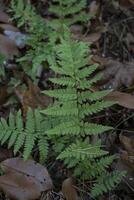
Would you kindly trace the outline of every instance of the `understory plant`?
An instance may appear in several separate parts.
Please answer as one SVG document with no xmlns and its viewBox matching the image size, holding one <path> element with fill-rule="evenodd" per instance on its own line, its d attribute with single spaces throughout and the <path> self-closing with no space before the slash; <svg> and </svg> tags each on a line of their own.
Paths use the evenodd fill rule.
<svg viewBox="0 0 134 200">
<path fill-rule="evenodd" d="M 87 1 L 85 0 L 52 0 L 52 3 L 49 9 L 49 12 L 53 14 L 54 14 L 55 18 L 51 19 L 48 23 L 53 29 L 59 29 L 64 25 L 68 26 L 69 27 L 74 24 L 78 23 L 78 22 L 83 24 L 88 22 L 91 17 L 89 13 L 86 13 L 86 9 Z"/>
<path fill-rule="evenodd" d="M 39 111 L 38 109 L 37 109 L 33 111 L 33 110 L 29 108 L 26 119 L 25 126 L 24 123 L 24 119 L 20 110 L 14 115 L 10 113 L 8 121 L 3 118 L 0 119 L 0 141 L 1 145 L 8 144 L 8 148 L 9 148 L 13 147 L 13 151 L 15 155 L 23 149 L 23 157 L 26 161 L 29 158 L 32 153 L 32 151 L 36 144 L 39 150 L 39 152 L 40 162 L 44 162 L 47 156 L 48 150 L 48 146 L 47 137 L 45 134 L 44 130 L 46 130 L 48 126 L 47 122 Z"/>
<path fill-rule="evenodd" d="M 113 128 L 100 124 L 92 123 L 92 116 L 114 104 L 112 102 L 103 100 L 103 97 L 107 95 L 110 91 L 93 91 L 92 87 L 101 77 L 97 75 L 93 76 L 93 73 L 97 70 L 98 64 L 88 65 L 89 59 L 89 49 L 86 43 L 74 41 L 70 40 L 70 35 L 67 29 L 65 28 L 64 37 L 61 38 L 61 42 L 55 49 L 57 57 L 57 62 L 50 68 L 58 75 L 54 78 L 50 78 L 51 82 L 56 85 L 56 89 L 44 91 L 44 93 L 55 99 L 54 103 L 46 109 L 41 112 L 52 118 L 59 119 L 59 123 L 45 132 L 52 141 L 54 150 L 57 155 L 57 159 L 64 161 L 64 164 L 69 168 L 73 169 L 73 175 L 85 181 L 87 180 L 91 180 L 91 196 L 96 197 L 114 188 L 120 182 L 124 172 L 114 171 L 110 172 L 109 167 L 116 156 L 110 156 L 101 143 L 101 140 L 97 136 Z"/>
<path fill-rule="evenodd" d="M 78 23 L 84 23 L 89 20 L 91 16 L 85 12 L 86 0 L 78 0 L 80 1 L 74 0 L 54 0 L 50 3 L 49 12 L 54 15 L 52 19 L 48 20 L 43 18 L 39 15 L 34 7 L 27 1 L 22 0 L 16 1 L 18 0 L 11 0 L 11 7 L 10 11 L 13 16 L 13 20 L 15 20 L 19 28 L 24 27 L 28 35 L 27 37 L 26 44 L 28 48 L 24 56 L 19 59 L 18 60 L 22 66 L 23 70 L 34 80 L 39 76 L 41 71 L 43 67 L 47 68 L 50 63 L 54 58 L 54 51 L 53 47 L 57 44 L 57 41 L 62 34 L 63 28 L 64 23 L 69 27 L 73 24 Z"/>
</svg>

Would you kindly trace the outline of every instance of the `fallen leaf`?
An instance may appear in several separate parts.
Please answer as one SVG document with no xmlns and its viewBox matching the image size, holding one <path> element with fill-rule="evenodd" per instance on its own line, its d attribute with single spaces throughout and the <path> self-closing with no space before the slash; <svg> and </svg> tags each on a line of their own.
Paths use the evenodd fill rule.
<svg viewBox="0 0 134 200">
<path fill-rule="evenodd" d="M 67 180 L 66 178 L 62 184 L 62 192 L 66 200 L 79 200 L 79 198 L 75 188 L 74 187 L 74 183 L 73 178 L 67 178 Z"/>
<path fill-rule="evenodd" d="M 24 34 L 18 31 L 6 30 L 5 29 L 4 34 L 15 43 L 18 48 L 20 48 L 20 49 L 25 47 L 27 38 L 29 37 Z"/>
<path fill-rule="evenodd" d="M 22 105 L 24 118 L 25 118 L 28 108 L 30 107 L 34 109 L 38 107 L 39 107 L 43 108 L 48 106 L 52 101 L 52 99 L 47 96 L 42 94 L 38 86 L 34 85 L 30 79 L 27 79 L 27 82 L 28 86 L 27 90 L 23 91 L 18 88 L 20 87 L 16 87 L 14 91 L 16 95 L 20 101 L 20 102 Z"/>
<path fill-rule="evenodd" d="M 14 26 L 10 24 L 0 23 L 0 28 L 4 30 L 2 31 L 7 30 L 9 31 L 10 29 L 10 31 L 19 32 L 19 29 Z"/>
<path fill-rule="evenodd" d="M 132 8 L 133 4 L 134 6 L 134 1 L 132 0 L 119 0 L 119 4 L 122 9 L 128 9 Z"/>
<path fill-rule="evenodd" d="M 0 148 L 0 162 L 1 162 L 7 159 L 12 157 L 12 151 L 8 149 L 1 147 Z"/>
<path fill-rule="evenodd" d="M 119 135 L 119 137 L 120 141 L 123 146 L 123 148 L 125 149 L 121 150 L 121 158 L 130 168 L 134 170 L 134 158 L 133 160 L 134 156 L 134 136 L 133 132 L 125 132 L 125 131 Z"/>
<path fill-rule="evenodd" d="M 1 34 L 0 35 L 0 53 L 6 57 L 6 58 L 11 59 L 15 56 L 18 56 L 19 54 L 19 50 L 17 48 L 15 43 L 7 37 Z"/>
<path fill-rule="evenodd" d="M 134 0 L 129 0 L 130 3 L 134 5 Z"/>
<path fill-rule="evenodd" d="M 50 177 L 46 168 L 32 160 L 30 160 L 24 161 L 23 159 L 19 158 L 13 158 L 3 161 L 0 166 L 5 173 L 4 175 L 0 176 L 0 188 L 3 192 L 7 194 L 9 198 L 12 198 L 18 200 L 31 200 L 38 199 L 40 196 L 42 192 L 46 192 L 52 189 L 53 185 L 52 186 L 52 181 Z"/>
<path fill-rule="evenodd" d="M 11 19 L 6 13 L 1 10 L 0 11 L 0 22 L 6 23 L 10 23 Z"/>
<path fill-rule="evenodd" d="M 129 166 L 126 162 L 125 160 L 124 160 L 120 157 L 116 163 L 113 163 L 113 167 L 117 170 L 122 171 L 126 171 L 127 173 L 123 179 L 123 182 L 127 183 L 127 185 L 131 188 L 129 189 L 134 188 L 134 177 L 133 179 L 134 175 L 134 168 L 133 170 L 134 166 L 132 169 L 132 166 Z"/>
<path fill-rule="evenodd" d="M 89 10 L 89 14 L 94 17 L 96 17 L 100 11 L 100 5 L 99 1 L 95 0 L 94 0 L 90 3 Z"/>
<path fill-rule="evenodd" d="M 122 63 L 118 61 L 108 58 L 107 59 L 107 60 L 104 64 L 102 63 L 104 70 L 101 71 L 102 78 L 101 82 L 102 86 L 103 86 L 108 89 L 118 89 L 123 86 L 128 87 L 129 87 L 133 84 L 134 80 L 134 62 L 130 62 Z"/>
<path fill-rule="evenodd" d="M 131 109 L 134 109 L 134 96 L 130 94 L 125 93 L 117 91 L 114 91 L 110 93 L 104 98 L 107 100 L 116 101 L 118 105 Z"/>
<path fill-rule="evenodd" d="M 121 135 L 120 133 L 119 139 L 120 137 L 120 142 L 121 142 L 125 149 L 126 150 L 131 153 L 133 152 L 134 154 L 134 134 L 132 133 L 122 133 Z"/>
<path fill-rule="evenodd" d="M 6 83 L 5 85 L 1 86 L 0 87 L 0 105 L 3 105 L 7 100 L 8 96 L 7 87 L 8 87 Z"/>
</svg>

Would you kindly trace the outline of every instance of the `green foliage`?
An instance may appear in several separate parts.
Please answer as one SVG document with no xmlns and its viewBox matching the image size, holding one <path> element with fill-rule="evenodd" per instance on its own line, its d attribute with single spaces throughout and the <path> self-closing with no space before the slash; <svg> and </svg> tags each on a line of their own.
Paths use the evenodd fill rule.
<svg viewBox="0 0 134 200">
<path fill-rule="evenodd" d="M 107 192 L 113 189 L 118 185 L 116 184 L 119 184 L 122 178 L 125 174 L 125 172 L 121 172 L 116 170 L 117 171 L 114 171 L 110 173 L 105 173 L 103 177 L 99 178 L 98 177 L 97 183 L 95 183 L 91 192 L 91 196 L 94 197 L 101 195 L 105 192 Z"/>
<path fill-rule="evenodd" d="M 5 76 L 4 62 L 5 59 L 4 56 L 0 54 L 0 78 Z"/>
<path fill-rule="evenodd" d="M 64 23 L 67 26 L 69 26 L 78 22 L 80 22 L 84 23 L 88 21 L 91 17 L 88 12 L 88 14 L 87 14 L 84 9 L 86 8 L 86 5 L 87 1 L 85 0 L 68 0 L 70 1 L 64 0 L 52 0 L 53 4 L 50 6 L 49 11 L 55 15 L 56 17 L 49 22 L 48 22 L 51 27 L 55 29 L 63 28 L 62 27 Z"/>
<path fill-rule="evenodd" d="M 24 148 L 23 155 L 23 156 L 26 161 L 31 154 L 32 150 L 36 143 L 38 143 L 39 150 L 40 156 L 40 161 L 44 161 L 46 158 L 48 150 L 48 145 L 46 137 L 44 131 L 46 128 L 46 124 L 44 121 L 42 116 L 38 110 L 36 110 L 33 112 L 30 108 L 27 114 L 26 123 L 24 127 L 23 122 L 23 120 L 21 111 L 18 111 L 15 117 L 11 112 L 10 114 L 8 123 L 5 119 L 1 118 L 0 123 L 0 141 L 2 145 L 7 142 L 8 144 L 8 148 L 11 148 L 13 145 L 14 150 L 14 154 L 16 154 L 22 148 Z"/>
<path fill-rule="evenodd" d="M 50 55 L 52 55 L 51 50 L 52 52 L 52 46 L 48 42 L 48 34 L 50 30 L 42 17 L 36 13 L 35 8 L 30 4 L 22 0 L 18 1 L 16 0 L 12 0 L 11 3 L 11 8 L 10 10 L 13 14 L 13 19 L 16 19 L 19 27 L 24 26 L 26 26 L 26 29 L 28 34 L 28 38 L 26 42 L 29 48 L 26 53 L 24 57 L 22 57 L 18 60 L 23 66 L 24 71 L 35 80 L 36 76 L 41 64 L 45 61 L 50 59 Z M 32 62 L 32 65 L 29 63 Z"/>
<path fill-rule="evenodd" d="M 50 64 L 55 58 L 54 48 L 57 43 L 58 38 L 63 34 L 63 25 L 65 24 L 69 26 L 77 22 L 86 22 L 89 20 L 90 16 L 83 10 L 86 6 L 86 0 L 78 0 L 80 1 L 74 0 L 65 1 L 63 0 L 54 0 L 49 9 L 50 12 L 56 15 L 56 19 L 48 20 L 45 21 L 39 14 L 37 14 L 35 9 L 31 4 L 24 0 L 12 0 L 11 3 L 11 7 L 10 11 L 13 15 L 13 19 L 17 21 L 18 27 L 25 27 L 26 30 L 29 36 L 26 42 L 29 48 L 28 49 L 25 55 L 19 59 L 17 60 L 21 63 L 22 67 L 27 74 L 34 80 L 35 80 L 38 75 L 38 71 L 40 71 L 40 68 L 43 64 L 43 68 L 47 66 L 46 62 Z"/>
<path fill-rule="evenodd" d="M 57 159 L 63 160 L 66 165 L 70 168 L 74 168 L 74 175 L 80 178 L 87 180 L 92 180 L 96 181 L 96 184 L 91 191 L 91 195 L 95 197 L 114 188 L 114 184 L 119 182 L 121 180 L 122 174 L 114 172 L 111 174 L 108 173 L 108 168 L 114 159 L 114 156 L 107 156 L 108 152 L 103 149 L 100 140 L 93 142 L 94 135 L 102 134 L 102 133 L 113 128 L 97 124 L 89 122 L 92 115 L 97 113 L 114 104 L 113 102 L 107 101 L 102 100 L 104 96 L 108 94 L 108 91 L 93 92 L 91 88 L 93 85 L 100 77 L 96 76 L 92 76 L 93 72 L 97 69 L 97 65 L 88 66 L 89 59 L 88 55 L 89 51 L 87 44 L 80 42 L 70 40 L 70 35 L 66 27 L 64 37 L 61 38 L 61 43 L 55 48 L 57 57 L 57 62 L 50 67 L 55 73 L 59 73 L 59 77 L 50 79 L 51 82 L 57 85 L 56 89 L 45 91 L 43 92 L 50 96 L 55 98 L 54 104 L 50 106 L 46 109 L 42 111 L 45 114 L 56 119 L 59 118 L 59 123 L 54 125 L 54 126 L 46 131 L 49 137 L 51 137 L 54 144 L 54 148 L 55 152 L 59 153 Z M 98 184 L 100 180 L 103 180 L 102 183 L 103 186 L 99 188 Z M 107 179 L 105 179 L 105 175 L 107 172 Z M 59 148 L 59 141 L 62 148 Z M 107 186 L 104 185 L 108 182 Z"/>
</svg>

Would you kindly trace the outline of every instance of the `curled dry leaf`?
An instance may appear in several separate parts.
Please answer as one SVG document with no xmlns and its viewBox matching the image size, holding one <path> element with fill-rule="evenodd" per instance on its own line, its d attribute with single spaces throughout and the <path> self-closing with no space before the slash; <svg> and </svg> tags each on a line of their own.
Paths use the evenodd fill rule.
<svg viewBox="0 0 134 200">
<path fill-rule="evenodd" d="M 38 107 L 39 107 L 43 108 L 48 106 L 52 101 L 52 99 L 47 96 L 42 94 L 38 86 L 34 85 L 30 79 L 27 80 L 28 88 L 24 91 L 25 90 L 21 91 L 18 86 L 17 88 L 16 86 L 14 93 L 15 91 L 15 93 L 19 100 L 22 105 L 24 118 L 25 118 L 28 108 L 29 107 L 33 108 L 34 109 Z"/>
<path fill-rule="evenodd" d="M 11 18 L 4 12 L 1 10 L 0 11 L 0 22 L 6 23 L 10 23 L 11 22 Z"/>
<path fill-rule="evenodd" d="M 18 56 L 19 54 L 19 50 L 17 48 L 15 43 L 7 37 L 1 34 L 0 35 L 0 53 L 6 57 L 6 58 L 11 59 L 15 56 Z"/>
<path fill-rule="evenodd" d="M 95 17 L 98 16 L 98 15 L 100 11 L 100 5 L 99 1 L 95 0 L 93 0 L 90 4 L 89 10 L 89 14 Z"/>
<path fill-rule="evenodd" d="M 8 97 L 7 87 L 8 87 L 6 83 L 4 86 L 0 86 L 1 87 L 0 90 L 0 105 L 2 105 L 7 101 Z"/>
<path fill-rule="evenodd" d="M 0 28 L 4 30 L 2 31 L 9 30 L 7 31 L 11 30 L 9 31 L 19 32 L 18 28 L 17 28 L 14 26 L 10 24 L 0 23 Z"/>
<path fill-rule="evenodd" d="M 119 4 L 122 9 L 128 9 L 132 8 L 133 5 L 134 7 L 134 0 L 119 0 Z"/>
<path fill-rule="evenodd" d="M 116 91 L 114 91 L 110 93 L 104 98 L 107 100 L 116 101 L 117 103 L 117 104 L 130 109 L 134 109 L 134 96 L 130 94 L 125 93 Z"/>
<path fill-rule="evenodd" d="M 13 155 L 11 150 L 1 147 L 0 148 L 0 162 L 4 161 L 4 160 L 12 157 Z"/>
<path fill-rule="evenodd" d="M 131 86 L 134 82 L 134 62 L 130 62 L 122 63 L 118 61 L 110 59 L 107 58 L 107 62 L 105 58 L 104 65 L 103 62 L 101 63 L 104 67 L 104 69 L 105 70 L 101 71 L 102 79 L 101 84 L 105 86 L 105 88 L 108 88 L 117 89 L 123 86 L 127 87 Z"/>
<path fill-rule="evenodd" d="M 4 34 L 15 43 L 18 48 L 20 48 L 20 49 L 25 47 L 26 41 L 28 37 L 29 36 L 27 36 L 24 34 L 18 31 L 17 32 L 15 31 L 10 30 L 6 30 L 5 29 Z"/>
<path fill-rule="evenodd" d="M 23 159 L 19 158 L 12 158 L 6 160 L 1 163 L 1 167 L 5 173 L 4 175 L 0 176 L 0 189 L 8 195 L 8 197 L 17 200 L 31 200 L 38 199 L 40 196 L 42 192 L 47 192 L 47 191 L 52 189 L 53 185 L 52 186 L 52 181 L 50 177 L 46 168 L 32 160 L 30 160 L 24 161 Z"/>
<path fill-rule="evenodd" d="M 95 43 L 96 42 L 100 39 L 102 32 L 100 31 L 92 33 L 91 33 L 85 36 L 81 36 L 83 35 L 81 33 L 77 33 L 72 36 L 74 39 L 84 41 L 82 42 Z"/>
<path fill-rule="evenodd" d="M 74 183 L 73 178 L 68 178 L 66 179 L 65 179 L 62 185 L 62 192 L 66 200 L 79 200 L 78 194 L 77 193 L 74 187 Z"/>
<path fill-rule="evenodd" d="M 129 133 L 124 133 L 120 134 L 120 136 L 119 137 L 121 142 L 125 149 L 126 150 L 131 153 L 133 152 L 134 154 L 134 133 L 130 132 L 132 133 L 127 132 Z"/>
<path fill-rule="evenodd" d="M 130 168 L 134 170 L 134 158 L 133 160 L 134 156 L 134 133 L 132 132 L 124 132 L 120 134 L 119 137 L 120 141 L 123 146 L 124 151 L 123 149 L 121 153 L 121 158 Z"/>
</svg>

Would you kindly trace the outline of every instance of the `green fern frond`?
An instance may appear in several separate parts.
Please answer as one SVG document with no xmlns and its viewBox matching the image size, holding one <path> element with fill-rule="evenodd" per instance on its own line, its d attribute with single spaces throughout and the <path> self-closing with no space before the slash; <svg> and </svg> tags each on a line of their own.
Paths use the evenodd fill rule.
<svg viewBox="0 0 134 200">
<path fill-rule="evenodd" d="M 113 160 L 114 160 L 118 157 L 114 155 L 111 156 L 106 156 L 101 158 L 100 160 L 96 161 L 96 167 L 94 167 L 98 169 L 97 170 L 99 173 L 100 175 L 103 171 L 107 170 L 105 169 L 107 168 L 112 164 Z"/>
<path fill-rule="evenodd" d="M 70 36 L 68 32 L 65 27 L 65 33 L 63 38 L 61 38 L 60 44 L 55 48 L 57 57 L 57 64 L 56 64 L 50 68 L 57 74 L 59 69 L 59 77 L 50 79 L 51 82 L 58 85 L 60 89 L 55 89 L 48 91 L 43 92 L 50 96 L 55 98 L 55 102 L 50 106 L 41 112 L 48 116 L 52 117 L 59 122 L 56 123 L 46 131 L 47 134 L 54 144 L 54 149 L 56 153 L 59 153 L 57 159 L 63 160 L 65 165 L 70 168 L 74 168 L 74 175 L 85 180 L 96 180 L 96 182 L 91 193 L 93 197 L 108 191 L 113 188 L 114 184 L 120 181 L 123 174 L 119 173 L 119 177 L 116 177 L 118 173 L 115 172 L 110 174 L 107 172 L 109 166 L 112 162 L 115 156 L 108 156 L 106 151 L 102 149 L 101 142 L 97 141 L 95 145 L 92 140 L 95 134 L 101 134 L 104 132 L 112 129 L 111 127 L 93 123 L 88 121 L 87 115 L 95 114 L 109 107 L 115 103 L 113 102 L 102 100 L 110 91 L 97 91 L 92 92 L 92 88 L 93 84 L 100 80 L 101 76 L 97 75 L 93 76 L 93 72 L 94 73 L 99 65 L 94 65 L 88 66 L 88 54 L 89 50 L 84 43 L 75 41 L 71 41 Z"/>
<path fill-rule="evenodd" d="M 94 186 L 91 191 L 91 195 L 92 197 L 96 197 L 100 195 L 102 195 L 102 194 L 114 189 L 120 182 L 122 178 L 125 174 L 125 173 L 123 170 L 122 172 L 118 171 L 114 171 L 110 173 L 109 173 L 99 180 L 98 181 L 98 182 L 94 184 Z"/>
<path fill-rule="evenodd" d="M 90 105 L 89 103 L 86 103 L 81 106 L 80 109 L 81 116 L 90 115 L 97 113 L 105 109 L 106 108 L 107 108 L 113 105 L 115 102 L 109 101 L 105 101 L 101 100 L 103 101 L 97 101 L 97 102 Z"/>
<path fill-rule="evenodd" d="M 15 143 L 14 144 L 14 153 L 16 156 L 16 153 L 18 153 L 20 149 L 24 146 L 26 135 L 26 133 L 22 131 L 23 132 L 19 132 L 19 134 L 17 138 Z"/>
<path fill-rule="evenodd" d="M 70 88 L 66 88 L 68 89 L 57 89 L 53 90 L 45 91 L 43 93 L 51 97 L 52 97 L 65 100 L 75 100 L 77 98 L 76 89 Z"/>
<path fill-rule="evenodd" d="M 99 157 L 103 155 L 106 155 L 108 152 L 105 151 L 100 149 L 100 145 L 96 144 L 98 145 L 87 144 L 86 142 L 77 141 L 76 143 L 71 145 L 61 153 L 58 157 L 58 159 L 73 158 L 71 159 L 75 158 L 80 161 L 86 159 Z"/>
<path fill-rule="evenodd" d="M 43 117 L 39 111 L 39 110 L 32 111 L 30 108 L 27 113 L 26 122 L 24 127 L 22 115 L 21 111 L 18 111 L 16 115 L 16 116 L 11 113 L 10 112 L 8 123 L 7 122 L 5 119 L 1 118 L 0 123 L 0 142 L 3 146 L 4 143 L 7 143 L 9 148 L 13 146 L 14 152 L 15 155 L 20 149 L 24 149 L 23 151 L 23 155 L 24 159 L 28 159 L 28 158 L 31 154 L 34 147 L 36 143 L 41 144 L 42 146 L 40 147 L 39 146 L 42 156 L 43 154 L 43 147 L 42 142 L 43 144 L 43 141 L 38 143 L 38 139 L 39 140 L 43 139 L 43 138 L 45 134 L 45 129 L 46 131 L 44 124 Z M 46 148 L 48 147 L 46 146 L 44 146 L 44 152 L 47 152 Z M 45 144 L 47 143 L 45 142 L 44 142 Z"/>
<path fill-rule="evenodd" d="M 38 144 L 39 152 L 40 162 L 42 163 L 46 160 L 48 153 L 48 145 L 47 138 L 45 136 L 41 135 L 40 135 L 38 140 Z"/>
<path fill-rule="evenodd" d="M 24 151 L 23 156 L 24 160 L 27 160 L 29 157 L 31 153 L 35 143 L 36 138 L 36 134 L 35 136 L 34 131 L 33 133 L 31 132 L 27 134 L 25 138 L 24 147 Z"/>
<path fill-rule="evenodd" d="M 80 78 L 81 80 L 81 78 L 85 78 L 92 74 L 95 70 L 96 72 L 97 67 L 98 69 L 98 64 L 94 64 L 94 65 L 89 66 L 79 70 L 77 74 L 76 72 L 76 76 Z"/>
<path fill-rule="evenodd" d="M 107 126 L 105 126 L 93 123 L 87 123 L 89 122 L 85 123 L 82 124 L 83 130 L 84 135 L 89 135 L 100 134 L 112 129 L 114 128 Z"/>
<path fill-rule="evenodd" d="M 64 78 L 51 78 L 49 79 L 52 83 L 62 85 L 60 86 L 64 86 L 73 87 L 75 85 L 75 81 L 71 78 L 67 77 L 62 77 Z"/>
<path fill-rule="evenodd" d="M 109 94 L 109 90 L 106 90 L 102 91 L 94 91 L 96 92 L 85 91 L 79 92 L 79 96 L 80 102 L 89 100 L 92 101 L 96 101 L 102 99 L 107 95 Z"/>
<path fill-rule="evenodd" d="M 42 111 L 41 112 L 47 115 L 58 116 L 77 116 L 78 114 L 78 110 L 77 105 L 75 101 L 73 101 L 71 102 L 62 103 L 61 101 L 61 104 L 58 104 L 51 107 L 49 107 L 46 109 Z"/>
<path fill-rule="evenodd" d="M 86 89 L 92 88 L 91 87 L 92 85 L 96 83 L 101 79 L 101 75 L 97 74 L 97 75 L 93 77 L 93 78 L 88 81 L 89 80 L 83 80 L 85 81 L 81 80 L 79 81 L 78 88 L 83 90 Z"/>
<path fill-rule="evenodd" d="M 46 131 L 48 135 L 59 135 L 57 136 L 64 135 L 70 135 L 68 134 L 73 135 L 79 135 L 80 133 L 80 127 L 78 121 L 77 123 L 75 118 L 74 121 L 65 122 L 60 124 L 61 125 L 58 125 L 51 129 L 47 131 Z"/>
<path fill-rule="evenodd" d="M 50 8 L 49 7 L 49 12 L 54 14 L 61 20 L 58 20 L 54 19 L 49 22 L 49 25 L 53 27 L 54 28 L 59 28 L 64 24 L 69 26 L 75 23 L 80 22 L 86 22 L 90 19 L 90 15 L 86 13 L 83 9 L 86 8 L 86 0 L 82 0 L 76 1 L 78 0 L 70 1 L 71 0 L 67 1 L 56 0 L 58 1 L 53 0 L 53 3 L 57 2 L 55 3 L 57 4 L 52 4 Z"/>
</svg>

